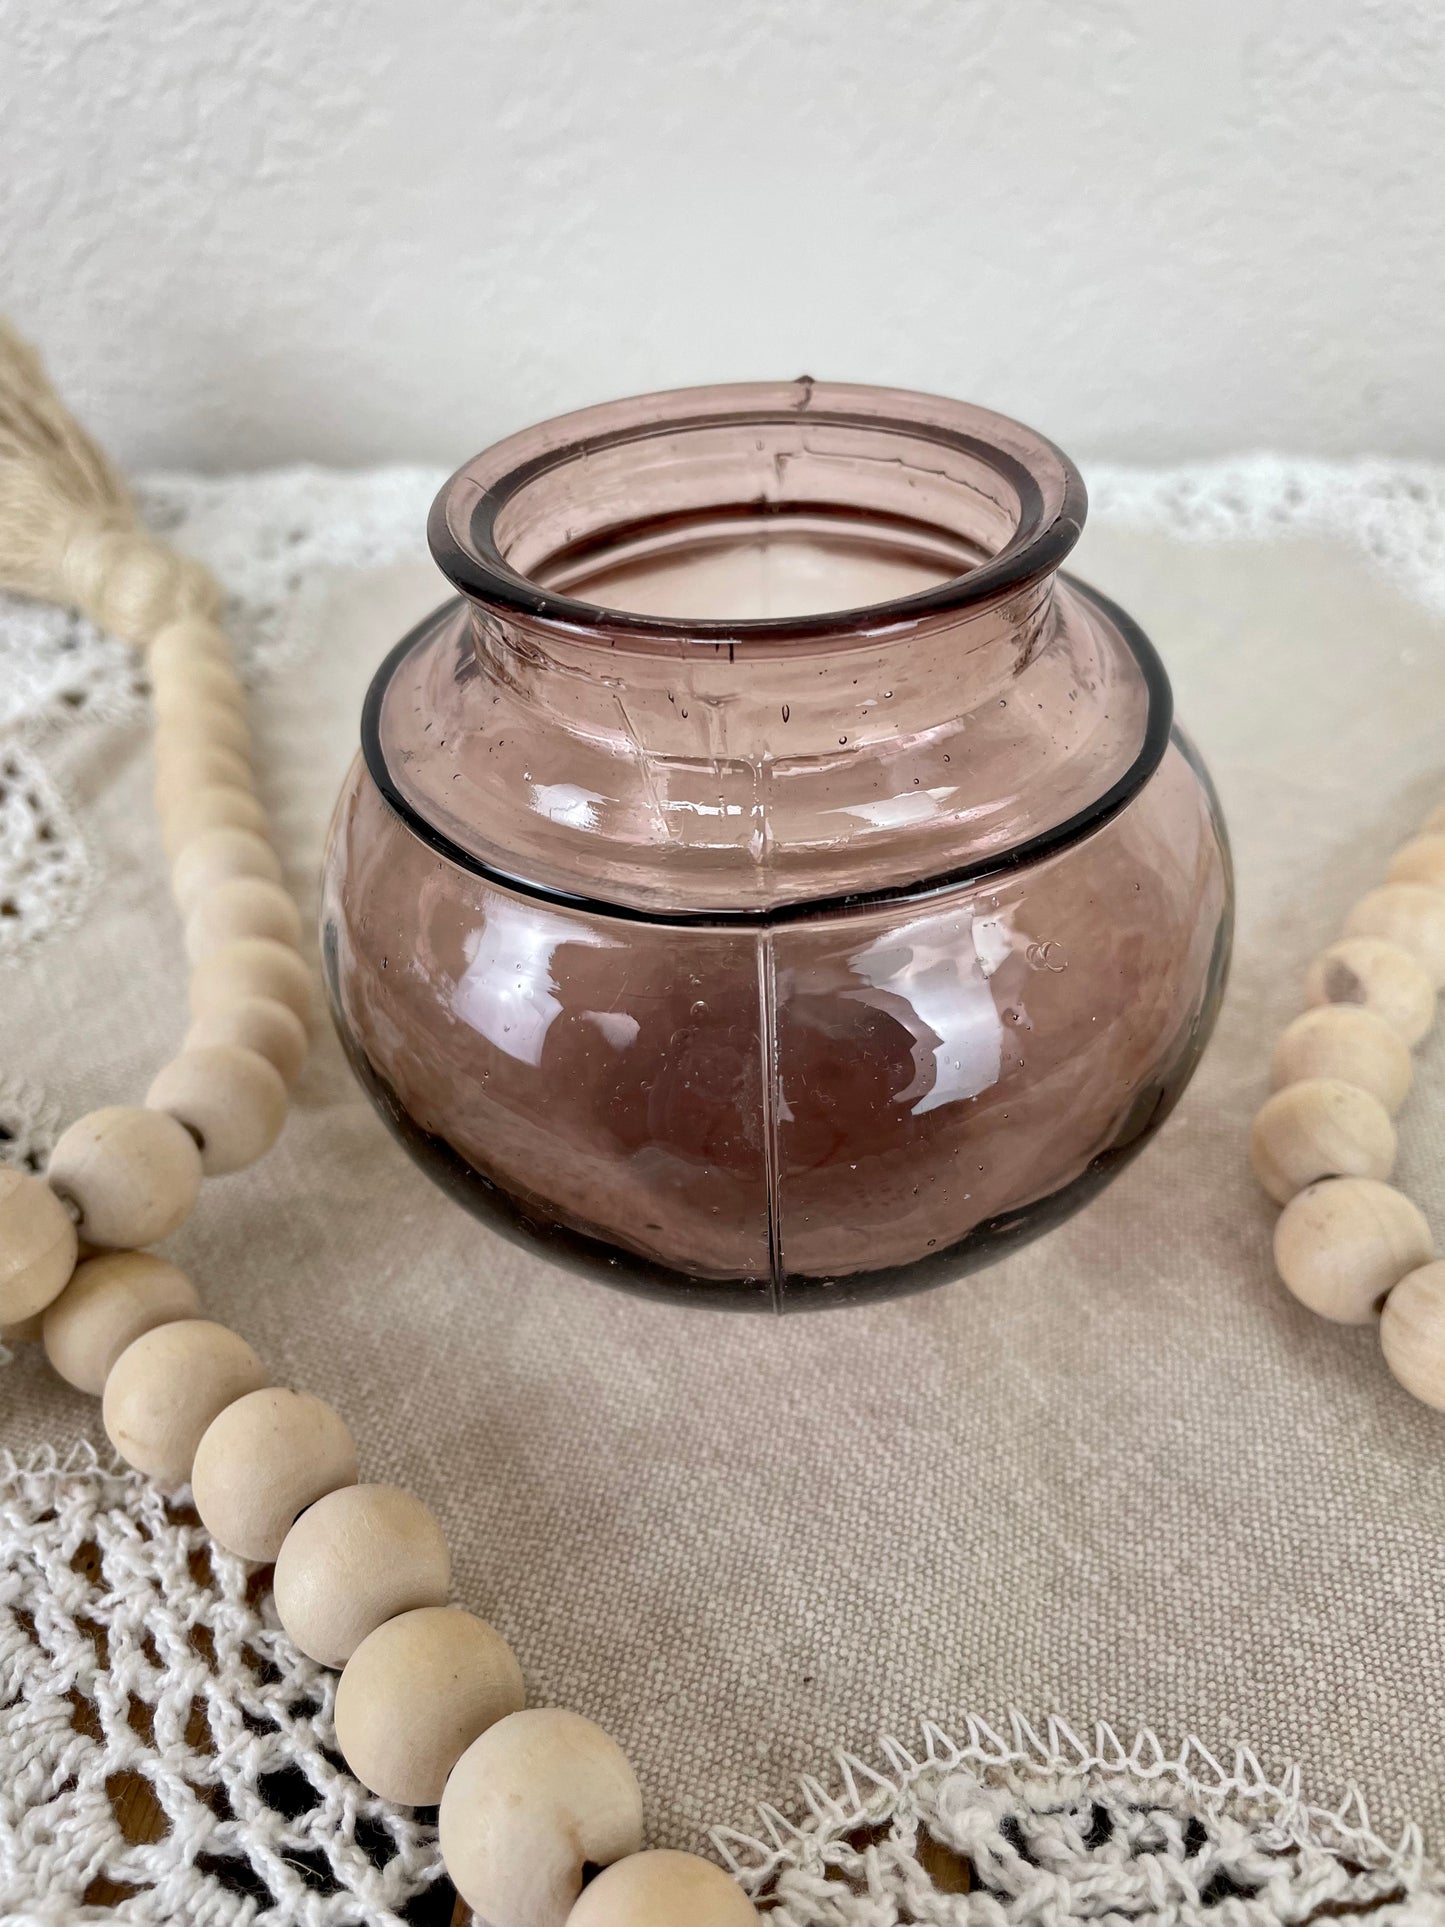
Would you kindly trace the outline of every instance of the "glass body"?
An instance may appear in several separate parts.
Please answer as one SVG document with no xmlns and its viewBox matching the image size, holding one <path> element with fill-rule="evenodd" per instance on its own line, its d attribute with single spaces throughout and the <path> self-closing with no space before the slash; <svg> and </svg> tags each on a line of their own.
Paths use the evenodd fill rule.
<svg viewBox="0 0 1445 1927">
<path fill-rule="evenodd" d="M 432 512 L 432 548 L 461 593 L 401 642 L 376 677 L 329 841 L 322 905 L 323 954 L 335 1018 L 353 1064 L 387 1120 L 431 1174 L 492 1224 L 608 1281 L 710 1304 L 780 1309 L 847 1302 L 954 1278 L 1077 1208 L 1149 1138 L 1184 1088 L 1213 1025 L 1227 965 L 1232 905 L 1227 845 L 1208 779 L 1173 721 L 1167 680 L 1149 644 L 1121 611 L 1058 572 L 1085 513 L 1079 477 L 1052 444 L 1005 419 L 929 396 L 807 383 L 675 392 L 583 412 L 504 442 L 453 477 Z"/>
</svg>

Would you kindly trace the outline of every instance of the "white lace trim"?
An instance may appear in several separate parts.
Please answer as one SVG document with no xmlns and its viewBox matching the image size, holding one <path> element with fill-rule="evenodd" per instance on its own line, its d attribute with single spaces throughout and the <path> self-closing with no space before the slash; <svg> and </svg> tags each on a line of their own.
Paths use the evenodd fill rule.
<svg viewBox="0 0 1445 1927">
<path fill-rule="evenodd" d="M 1352 1789 L 1335 1808 L 1308 1802 L 1297 1766 L 1272 1779 L 1252 1752 L 1239 1750 L 1228 1767 L 1192 1736 L 1171 1753 L 1147 1730 L 1126 1744 L 1102 1722 L 1088 1741 L 1057 1717 L 1039 1729 L 1015 1712 L 1005 1737 L 977 1716 L 964 1721 L 962 1741 L 925 1722 L 918 1754 L 892 1739 L 882 1744 L 882 1769 L 840 1751 L 833 1791 L 812 1777 L 801 1782 L 799 1820 L 761 1805 L 756 1834 L 718 1827 L 711 1836 L 720 1857 L 753 1895 L 769 1904 L 769 1927 L 1057 1927 L 1058 1923 L 1114 1917 L 1135 1922 L 1305 1923 L 1327 1914 L 1359 1914 L 1434 1927 L 1445 1920 L 1445 1889 L 1424 1867 L 1419 1829 L 1409 1824 L 1393 1847 L 1374 1833 L 1361 1795 Z"/>
<path fill-rule="evenodd" d="M 334 1751 L 334 1677 L 303 1658 L 279 1630 L 260 1575 L 216 1549 L 188 1509 L 85 1445 L 0 1461 L 0 1901 L 6 1921 L 61 1922 L 91 1915 L 139 1923 L 305 1920 L 313 1927 L 393 1927 L 423 1893 L 447 1907 L 431 1814 L 392 1809 L 357 1786 Z M 1375 1832 L 1358 1792 L 1329 1808 L 1308 1801 L 1297 1768 L 1272 1777 L 1246 1749 L 1226 1764 L 1194 1737 L 1170 1751 L 1149 1731 L 1126 1743 L 1106 1724 L 1086 1739 L 1060 1718 L 1037 1726 L 1015 1713 L 1004 1732 L 970 1716 L 957 1739 L 926 1723 L 918 1750 L 885 1741 L 878 1766 L 839 1752 L 832 1785 L 804 1779 L 793 1819 L 774 1805 L 759 1806 L 754 1832 L 721 1826 L 710 1835 L 718 1856 L 759 1902 L 769 1927 L 1047 1927 L 1110 1919 L 1164 1927 L 1299 1927 L 1325 1916 L 1366 1915 L 1405 1927 L 1443 1927 L 1445 1899 L 1411 1825 L 1392 1846 Z"/>
</svg>

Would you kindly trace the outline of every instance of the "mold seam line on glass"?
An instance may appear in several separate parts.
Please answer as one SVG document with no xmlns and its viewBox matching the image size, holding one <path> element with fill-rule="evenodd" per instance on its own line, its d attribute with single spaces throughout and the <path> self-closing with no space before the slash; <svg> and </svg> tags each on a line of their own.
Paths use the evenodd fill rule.
<svg viewBox="0 0 1445 1927">
<path fill-rule="evenodd" d="M 392 677 L 438 616 L 433 610 L 387 654 L 368 688 L 362 711 L 361 750 L 370 776 L 392 813 L 425 845 L 456 866 L 503 889 L 566 908 L 623 921 L 689 928 L 766 928 L 859 911 L 883 904 L 925 900 L 961 887 L 1005 875 L 1058 854 L 1104 826 L 1131 802 L 1157 770 L 1170 741 L 1173 722 L 1172 689 L 1161 658 L 1141 628 L 1112 600 L 1068 574 L 1060 577 L 1116 627 L 1138 666 L 1147 688 L 1148 708 L 1141 749 L 1127 770 L 1091 803 L 1057 825 L 1010 848 L 936 874 L 871 890 L 792 900 L 762 909 L 653 909 L 585 895 L 530 880 L 477 857 L 433 825 L 401 793 L 391 775 L 380 740 L 381 709 Z"/>
<path fill-rule="evenodd" d="M 783 1243 L 783 1218 L 781 1194 L 782 1164 L 780 1137 L 780 1072 L 777 1023 L 776 962 L 772 931 L 762 930 L 756 938 L 760 1025 L 759 1044 L 763 1117 L 763 1142 L 771 1309 L 776 1315 L 783 1313 L 786 1272 Z"/>
</svg>

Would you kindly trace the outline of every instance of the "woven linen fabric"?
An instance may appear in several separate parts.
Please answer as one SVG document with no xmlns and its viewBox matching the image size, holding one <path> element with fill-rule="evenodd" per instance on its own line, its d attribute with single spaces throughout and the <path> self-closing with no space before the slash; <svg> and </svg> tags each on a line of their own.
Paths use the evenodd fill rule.
<svg viewBox="0 0 1445 1927">
<path fill-rule="evenodd" d="M 1248 1124 L 1308 960 L 1445 790 L 1445 472 L 1380 464 L 1340 468 L 1259 461 L 1172 475 L 1101 474 L 1077 570 L 1127 606 L 1162 647 L 1185 721 L 1218 781 L 1238 860 L 1239 927 L 1233 979 L 1215 1040 L 1182 1105 L 1141 1158 L 1067 1226 L 960 1285 L 887 1305 L 773 1321 L 662 1308 L 565 1275 L 481 1230 L 412 1168 L 353 1084 L 323 1016 L 281 1149 L 251 1171 L 207 1185 L 195 1217 L 165 1248 L 195 1276 L 209 1311 L 254 1342 L 276 1375 L 337 1403 L 359 1437 L 364 1475 L 409 1484 L 438 1509 L 454 1548 L 456 1597 L 494 1622 L 522 1656 L 534 1700 L 572 1705 L 607 1726 L 637 1763 L 654 1843 L 716 1846 L 773 1883 L 785 1927 L 984 1920 L 986 1894 L 951 1895 L 920 1861 L 901 1912 L 881 1833 L 821 1896 L 815 1845 L 766 1871 L 777 1813 L 808 1820 L 807 1774 L 844 1810 L 836 1747 L 907 1792 L 895 1758 L 931 1719 L 971 1756 L 938 1766 L 960 1851 L 982 1850 L 970 1806 L 1036 1783 L 971 1729 L 1011 1735 L 1010 1708 L 1081 1735 L 1097 1780 L 1096 1722 L 1261 1761 L 1261 1786 L 1322 1811 L 1357 1784 L 1383 1840 L 1418 1822 L 1428 1861 L 1445 1841 L 1444 1422 L 1393 1385 L 1371 1331 L 1326 1326 L 1289 1300 L 1271 1272 L 1272 1211 L 1245 1166 Z M 185 965 L 150 801 L 150 737 L 132 658 L 82 625 L 15 603 L 0 608 L 0 981 L 0 1148 L 36 1169 L 60 1123 L 101 1102 L 136 1101 L 185 1028 Z M 361 691 L 385 648 L 443 589 L 420 549 L 431 474 L 155 482 L 146 508 L 224 574 L 255 707 L 258 771 L 291 886 L 311 905 L 325 822 L 355 742 Z M 1037 1833 L 1005 1830 L 1017 1866 L 986 1856 L 1000 1918 L 1061 1920 L 1097 1912 L 1097 1891 L 1061 1876 L 1043 1913 L 1026 1871 L 1093 1826 L 1058 1761 Z M 18 1460 L 102 1437 L 96 1403 L 68 1390 L 28 1345 L 0 1368 L 0 1441 Z M 1445 1231 L 1445 1045 L 1440 1028 L 1416 1058 L 1416 1088 L 1400 1114 L 1399 1181 Z M 1418 1905 L 1388 1883 L 1416 1863 L 1356 1844 L 1300 1879 L 1333 1907 Z M 1249 1876 L 1213 1889 L 1201 1862 L 1193 1887 L 1150 1900 L 1155 1917 L 1299 1917 Z M 1096 1846 L 1173 1824 L 1187 1865 L 1189 1819 L 1141 1807 L 1126 1773 Z M 400 1833 L 396 1853 L 423 1880 L 428 1843 Z M 1379 1884 L 1366 1895 L 1331 1888 L 1347 1864 Z"/>
</svg>

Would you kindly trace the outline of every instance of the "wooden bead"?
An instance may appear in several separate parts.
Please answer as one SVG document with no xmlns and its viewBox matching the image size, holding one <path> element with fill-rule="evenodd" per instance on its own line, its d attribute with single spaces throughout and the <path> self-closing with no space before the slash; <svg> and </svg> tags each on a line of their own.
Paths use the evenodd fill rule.
<svg viewBox="0 0 1445 1927">
<path fill-rule="evenodd" d="M 154 798 L 163 817 L 177 810 L 188 811 L 196 793 L 205 788 L 219 785 L 248 790 L 252 782 L 252 772 L 246 758 L 222 745 L 188 738 L 158 757 Z"/>
<path fill-rule="evenodd" d="M 1387 875 L 1389 882 L 1411 882 L 1423 884 L 1438 890 L 1445 890 L 1445 833 L 1433 833 L 1419 836 L 1401 847 L 1392 858 L 1388 867 Z"/>
<path fill-rule="evenodd" d="M 1413 1071 L 1411 1056 L 1402 1038 L 1380 1017 L 1366 1008 L 1348 1005 L 1324 1005 L 1307 1011 L 1291 1023 L 1277 1043 L 1272 1064 L 1272 1085 L 1277 1089 L 1300 1080 L 1323 1077 L 1334 1078 L 1369 1092 L 1393 1115 L 1409 1092 Z"/>
<path fill-rule="evenodd" d="M 224 882 L 245 877 L 280 883 L 281 864 L 269 841 L 254 832 L 224 826 L 193 837 L 180 851 L 172 867 L 173 895 L 183 917 L 188 915 L 207 891 Z"/>
<path fill-rule="evenodd" d="M 235 753 L 250 766 L 252 746 L 251 732 L 244 710 L 222 701 L 210 700 L 198 693 L 188 694 L 185 701 L 176 700 L 161 724 L 157 736 L 157 763 L 168 762 L 178 751 L 176 745 L 198 741 L 217 744 Z"/>
<path fill-rule="evenodd" d="M 1445 1410 L 1445 1262 L 1435 1261 L 1407 1273 L 1392 1288 L 1381 1315 L 1380 1338 L 1386 1364 L 1399 1383 L 1416 1398 L 1435 1408 Z"/>
<path fill-rule="evenodd" d="M 274 1065 L 254 1051 L 230 1044 L 185 1049 L 159 1072 L 147 1092 L 147 1107 L 170 1115 L 184 1125 L 199 1147 L 202 1168 L 206 1176 L 221 1176 L 245 1168 L 272 1147 L 284 1124 L 287 1106 L 286 1087 Z"/>
<path fill-rule="evenodd" d="M 200 1300 L 189 1277 L 177 1266 L 151 1252 L 121 1251 L 94 1256 L 80 1264 L 65 1291 L 44 1313 L 43 1339 L 48 1359 L 59 1376 L 86 1394 L 99 1395 L 116 1360 L 138 1337 L 160 1325 L 200 1316 Z"/>
<path fill-rule="evenodd" d="M 78 1252 L 78 1237 L 75 1222 L 54 1190 L 43 1179 L 11 1166 L 0 1166 L 0 1325 L 18 1325 L 44 1310 L 61 1292 L 74 1271 Z"/>
<path fill-rule="evenodd" d="M 204 957 L 193 969 L 190 982 L 190 1002 L 193 1015 L 203 1017 L 230 1004 L 254 997 L 270 998 L 287 1006 L 304 1022 L 309 1013 L 311 990 L 307 967 L 293 948 L 270 938 L 245 938 L 228 944 Z"/>
<path fill-rule="evenodd" d="M 184 799 L 184 804 L 162 813 L 162 840 L 168 856 L 173 862 L 191 839 L 213 829 L 227 827 L 246 829 L 263 836 L 267 829 L 266 813 L 250 788 L 229 784 L 207 785 Z"/>
<path fill-rule="evenodd" d="M 294 948 L 300 943 L 301 916 L 291 896 L 277 883 L 256 877 L 234 877 L 205 890 L 187 916 L 185 927 L 186 950 L 192 964 L 227 944 L 245 938 L 268 938 Z"/>
<path fill-rule="evenodd" d="M 1395 1161 L 1396 1137 L 1389 1116 L 1376 1098 L 1336 1079 L 1315 1078 L 1292 1084 L 1269 1098 L 1255 1118 L 1251 1141 L 1251 1163 L 1256 1176 L 1270 1196 L 1282 1205 L 1306 1186 L 1330 1176 L 1388 1177 Z"/>
<path fill-rule="evenodd" d="M 1274 1260 L 1282 1280 L 1296 1298 L 1325 1319 L 1348 1324 L 1367 1323 L 1374 1317 L 1388 1292 L 1406 1272 L 1428 1261 L 1435 1252 L 1430 1228 L 1422 1213 L 1403 1193 L 1373 1179 L 1345 1177 L 1310 1185 L 1285 1204 L 1274 1234 Z"/>
<path fill-rule="evenodd" d="M 156 773 L 160 774 L 192 764 L 198 751 L 219 748 L 237 756 L 250 772 L 250 723 L 243 705 L 208 696 L 204 690 L 182 689 L 172 694 L 168 713 L 156 721 Z"/>
<path fill-rule="evenodd" d="M 1321 953 L 1311 965 L 1305 981 L 1305 1000 L 1311 1005 L 1338 1004 L 1360 1006 L 1374 1012 L 1394 1028 L 1408 1047 L 1419 1043 L 1430 1030 L 1435 1014 L 1435 991 L 1421 964 L 1399 945 L 1374 938 L 1356 938 L 1338 942 Z"/>
<path fill-rule="evenodd" d="M 357 1480 L 356 1448 L 348 1426 L 332 1408 L 314 1395 L 279 1388 L 264 1388 L 240 1397 L 217 1414 L 198 1443 L 190 1475 L 196 1510 L 216 1542 L 245 1560 L 274 1561 L 297 1515 L 321 1497 Z"/>
<path fill-rule="evenodd" d="M 52 1152 L 47 1177 L 53 1189 L 79 1209 L 78 1231 L 87 1243 L 100 1247 L 140 1248 L 160 1241 L 179 1227 L 194 1206 L 202 1177 L 201 1155 L 192 1136 L 176 1120 L 156 1110 L 129 1106 L 99 1108 L 78 1120 L 63 1133 Z"/>
<path fill-rule="evenodd" d="M 308 1047 L 307 1030 L 293 1010 L 272 998 L 247 998 L 219 1006 L 196 1019 L 185 1036 L 185 1050 L 221 1045 L 237 1046 L 259 1054 L 274 1066 L 286 1084 L 292 1084 L 303 1069 Z"/>
<path fill-rule="evenodd" d="M 122 1458 L 142 1473 L 172 1488 L 188 1481 L 199 1442 L 217 1415 L 235 1400 L 266 1385 L 266 1373 L 257 1355 L 240 1336 L 211 1321 L 189 1319 L 158 1326 L 136 1338 L 119 1356 L 105 1381 L 101 1414 L 107 1435 Z"/>
<path fill-rule="evenodd" d="M 564 1927 L 579 1895 L 587 1866 L 606 1866 L 642 1849 L 642 1796 L 633 1770 L 619 1747 L 594 1723 L 561 1709 L 538 1709 L 514 1714 L 483 1733 L 460 1758 L 447 1781 L 439 1816 L 439 1843 L 446 1870 L 461 1895 L 489 1927 Z"/>
<path fill-rule="evenodd" d="M 337 1744 L 357 1780 L 380 1796 L 406 1805 L 432 1805 L 440 1799 L 449 1772 L 467 1747 L 487 1728 L 525 1705 L 525 1689 L 520 1667 L 505 1640 L 484 1622 L 455 1607 L 426 1607 L 389 1619 L 361 1641 L 347 1662 L 337 1686 L 334 1717 Z"/>
<path fill-rule="evenodd" d="M 225 633 L 214 623 L 198 617 L 185 617 L 161 626 L 146 647 L 145 661 L 153 682 L 159 682 L 171 673 L 201 661 L 211 662 L 227 669 L 232 665 L 232 653 Z"/>
<path fill-rule="evenodd" d="M 273 1595 L 280 1622 L 297 1646 L 321 1665 L 343 1666 L 363 1641 L 383 1623 L 411 1610 L 445 1605 L 450 1582 L 450 1557 L 444 1534 L 433 1513 L 413 1494 L 389 1484 L 350 1485 L 327 1495 L 303 1512 L 288 1532 L 276 1558 Z"/>
<path fill-rule="evenodd" d="M 653 1850 L 636 1853 L 614 1862 L 589 1882 L 566 1918 L 566 1927 L 759 1927 L 760 1916 L 740 1886 L 716 1864 L 689 1853 L 671 1850 Z"/>
<path fill-rule="evenodd" d="M 1391 882 L 1369 893 L 1354 905 L 1345 919 L 1344 932 L 1347 937 L 1375 937 L 1398 944 L 1419 961 L 1437 992 L 1445 985 L 1445 892 L 1417 882 Z"/>
<path fill-rule="evenodd" d="M 150 663 L 154 688 L 154 706 L 158 717 L 165 721 L 187 714 L 200 702 L 238 712 L 245 710 L 246 693 L 232 666 L 207 657 L 193 657 L 173 665 L 168 664 L 157 674 L 154 662 Z"/>
<path fill-rule="evenodd" d="M 1422 833 L 1430 834 L 1445 833 L 1445 802 L 1430 811 L 1424 820 L 1421 826 Z"/>
</svg>

